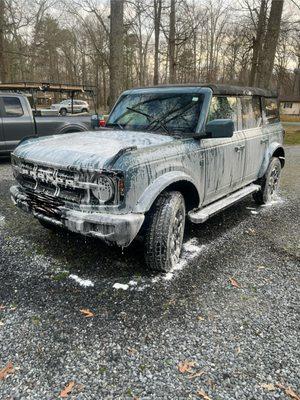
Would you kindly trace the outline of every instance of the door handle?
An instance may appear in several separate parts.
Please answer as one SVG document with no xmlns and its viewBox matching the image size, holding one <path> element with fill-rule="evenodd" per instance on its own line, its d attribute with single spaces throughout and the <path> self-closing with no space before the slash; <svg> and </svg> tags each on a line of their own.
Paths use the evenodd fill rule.
<svg viewBox="0 0 300 400">
<path fill-rule="evenodd" d="M 235 146 L 235 151 L 238 152 L 245 148 L 245 145 L 237 145 L 239 146 Z"/>
<path fill-rule="evenodd" d="M 267 143 L 269 139 L 268 138 L 264 138 L 260 140 L 261 144 Z"/>
</svg>

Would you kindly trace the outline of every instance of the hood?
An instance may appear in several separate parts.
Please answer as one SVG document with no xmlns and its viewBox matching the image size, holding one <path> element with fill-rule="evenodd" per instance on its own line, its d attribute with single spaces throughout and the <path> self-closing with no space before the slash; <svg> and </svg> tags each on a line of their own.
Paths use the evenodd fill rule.
<svg viewBox="0 0 300 400">
<path fill-rule="evenodd" d="M 139 149 L 151 147 L 171 142 L 175 140 L 173 137 L 145 132 L 113 130 L 103 130 L 99 131 L 94 131 L 73 133 L 37 138 L 30 138 L 24 141 L 15 149 L 13 155 L 41 165 L 49 165 L 66 169 L 71 168 L 89 170 L 93 169 L 98 170 L 107 168 L 119 152 L 131 147 Z"/>
</svg>

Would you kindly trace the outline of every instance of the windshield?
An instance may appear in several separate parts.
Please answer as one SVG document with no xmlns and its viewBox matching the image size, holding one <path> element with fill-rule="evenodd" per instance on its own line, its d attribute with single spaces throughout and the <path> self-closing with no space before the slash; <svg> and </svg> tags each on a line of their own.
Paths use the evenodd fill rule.
<svg viewBox="0 0 300 400">
<path fill-rule="evenodd" d="M 155 93 L 140 93 L 124 95 L 118 103 L 109 118 L 106 125 L 128 130 L 145 130 L 162 132 L 170 134 L 175 133 L 195 133 L 203 102 L 204 95 L 197 93 Z"/>
</svg>

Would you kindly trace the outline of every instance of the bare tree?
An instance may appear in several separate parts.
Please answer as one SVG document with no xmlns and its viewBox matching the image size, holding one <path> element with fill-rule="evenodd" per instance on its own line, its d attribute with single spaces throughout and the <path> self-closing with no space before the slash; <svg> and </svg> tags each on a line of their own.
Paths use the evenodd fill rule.
<svg viewBox="0 0 300 400">
<path fill-rule="evenodd" d="M 160 33 L 161 17 L 162 9 L 162 0 L 154 0 L 154 42 L 155 40 L 154 49 L 154 74 L 153 81 L 154 85 L 157 85 L 159 81 L 159 55 Z"/>
<path fill-rule="evenodd" d="M 124 0 L 111 0 L 110 29 L 110 88 L 109 105 L 111 108 L 114 104 L 121 91 L 123 82 L 123 43 L 124 39 L 123 37 L 124 29 L 123 25 L 124 13 Z"/>
<path fill-rule="evenodd" d="M 4 51 L 5 33 L 5 2 L 4 0 L 0 0 L 0 81 L 5 83 L 6 79 L 6 55 Z"/>
<path fill-rule="evenodd" d="M 169 82 L 172 83 L 176 82 L 176 62 L 175 57 L 176 35 L 176 13 L 175 8 L 176 4 L 176 0 L 169 0 L 171 1 L 170 5 L 169 36 L 168 40 L 169 56 Z"/>
<path fill-rule="evenodd" d="M 258 86 L 269 88 L 272 75 L 277 45 L 280 32 L 280 26 L 284 1 L 285 0 L 272 0 L 270 15 L 268 21 L 267 29 L 264 42 L 263 51 L 263 58 L 261 61 L 261 69 L 257 80 Z"/>
</svg>

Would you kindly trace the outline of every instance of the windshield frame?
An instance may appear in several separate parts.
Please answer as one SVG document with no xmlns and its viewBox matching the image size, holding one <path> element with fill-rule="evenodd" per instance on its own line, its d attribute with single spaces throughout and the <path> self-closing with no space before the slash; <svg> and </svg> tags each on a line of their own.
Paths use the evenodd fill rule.
<svg viewBox="0 0 300 400">
<path fill-rule="evenodd" d="M 205 127 L 209 106 L 213 93 L 211 89 L 207 87 L 194 86 L 190 86 L 176 87 L 161 87 L 143 88 L 128 90 L 122 93 L 115 104 L 110 113 L 107 120 L 107 124 L 109 129 L 110 119 L 115 109 L 125 96 L 129 95 L 152 94 L 173 94 L 177 95 L 184 94 L 199 94 L 203 95 L 203 101 L 202 106 L 199 117 L 196 127 L 195 132 L 185 133 L 180 134 L 183 137 L 201 137 L 205 136 Z M 171 130 L 169 133 L 158 131 L 153 131 L 149 130 L 149 132 L 154 133 L 168 135 L 173 136 L 178 135 L 178 132 L 174 132 L 174 135 Z M 126 127 L 124 130 L 126 131 Z"/>
</svg>

